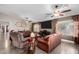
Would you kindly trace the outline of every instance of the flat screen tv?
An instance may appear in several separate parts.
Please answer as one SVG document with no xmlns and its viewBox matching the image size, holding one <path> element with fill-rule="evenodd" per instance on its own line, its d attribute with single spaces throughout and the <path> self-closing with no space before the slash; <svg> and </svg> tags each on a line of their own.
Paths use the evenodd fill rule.
<svg viewBox="0 0 79 59">
<path fill-rule="evenodd" d="M 51 27 L 51 21 L 43 21 L 45 22 L 41 22 L 41 28 L 44 29 L 50 29 Z"/>
</svg>

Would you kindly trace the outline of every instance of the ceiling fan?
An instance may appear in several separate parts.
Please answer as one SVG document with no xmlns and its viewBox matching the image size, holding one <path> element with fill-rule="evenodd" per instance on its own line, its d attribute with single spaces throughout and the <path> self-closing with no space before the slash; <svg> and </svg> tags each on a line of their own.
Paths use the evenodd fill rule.
<svg viewBox="0 0 79 59">
<path fill-rule="evenodd" d="M 47 18 L 48 17 L 60 16 L 64 16 L 64 14 L 71 11 L 71 10 L 68 4 L 56 4 L 51 6 L 52 10 L 54 10 L 52 15 L 52 13 L 47 13 L 45 14 Z"/>
<path fill-rule="evenodd" d="M 63 16 L 64 14 L 64 13 L 68 12 L 72 11 L 71 10 L 68 4 L 62 5 L 64 4 L 58 5 L 60 4 L 54 6 L 54 16 Z"/>
</svg>

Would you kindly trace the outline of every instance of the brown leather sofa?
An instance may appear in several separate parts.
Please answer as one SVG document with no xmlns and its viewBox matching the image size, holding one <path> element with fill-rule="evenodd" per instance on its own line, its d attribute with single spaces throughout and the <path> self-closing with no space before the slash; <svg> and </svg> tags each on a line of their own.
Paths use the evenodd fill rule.
<svg viewBox="0 0 79 59">
<path fill-rule="evenodd" d="M 48 53 L 50 52 L 61 43 L 61 38 L 60 34 L 50 34 L 52 35 L 48 35 L 44 37 L 38 37 L 37 40 L 38 43 L 37 44 L 38 47 L 44 51 Z"/>
</svg>

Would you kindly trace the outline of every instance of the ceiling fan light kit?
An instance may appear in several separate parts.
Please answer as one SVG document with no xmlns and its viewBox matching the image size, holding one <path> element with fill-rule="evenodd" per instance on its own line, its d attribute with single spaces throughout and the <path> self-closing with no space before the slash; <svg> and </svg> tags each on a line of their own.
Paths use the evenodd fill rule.
<svg viewBox="0 0 79 59">
<path fill-rule="evenodd" d="M 62 4 L 61 8 L 60 5 L 55 5 L 54 14 L 53 12 L 54 16 L 64 16 L 65 12 L 67 12 L 71 11 L 71 10 L 69 6 L 70 5 L 64 5 Z"/>
</svg>

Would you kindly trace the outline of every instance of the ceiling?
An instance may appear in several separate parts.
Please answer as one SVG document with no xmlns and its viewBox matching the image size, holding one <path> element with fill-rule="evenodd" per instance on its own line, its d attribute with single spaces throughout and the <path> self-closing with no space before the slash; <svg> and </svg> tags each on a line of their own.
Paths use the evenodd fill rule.
<svg viewBox="0 0 79 59">
<path fill-rule="evenodd" d="M 15 14 L 19 16 L 20 17 L 21 17 L 26 20 L 28 20 L 25 18 L 29 18 L 30 21 L 39 21 L 48 20 L 56 18 L 65 17 L 67 16 L 79 14 L 79 6 L 78 8 L 79 4 L 71 4 L 69 5 L 72 11 L 65 13 L 65 15 L 63 16 L 56 17 L 52 17 L 50 16 L 54 14 L 52 13 L 54 10 L 53 6 L 54 8 L 55 4 L 0 4 L 0 12 L 8 14 L 11 14 L 9 15 L 14 14 L 15 16 Z M 51 7 L 52 6 L 52 9 Z"/>
</svg>

